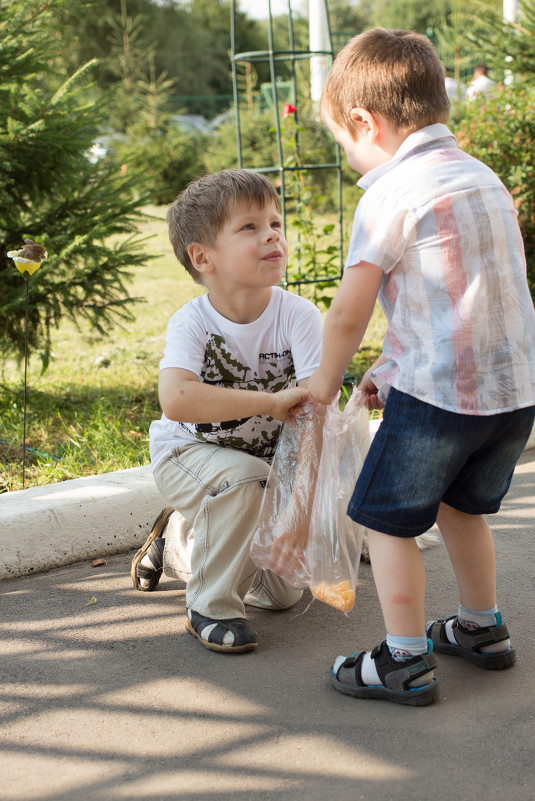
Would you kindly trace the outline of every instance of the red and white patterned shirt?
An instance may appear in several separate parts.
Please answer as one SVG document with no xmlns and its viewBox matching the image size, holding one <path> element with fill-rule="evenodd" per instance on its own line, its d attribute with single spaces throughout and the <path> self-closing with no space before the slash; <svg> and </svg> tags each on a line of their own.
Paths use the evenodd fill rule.
<svg viewBox="0 0 535 801">
<path fill-rule="evenodd" d="M 373 263 L 385 271 L 378 299 L 389 323 L 382 352 L 389 360 L 372 375 L 384 401 L 391 386 L 431 404 L 456 413 L 479 415 L 494 414 L 535 404 L 535 313 L 526 278 L 526 265 L 522 240 L 511 196 L 491 169 L 459 149 L 452 133 L 444 124 L 431 125 L 408 136 L 392 159 L 367 173 L 357 184 L 366 190 L 356 209 L 346 268 L 358 269 L 359 262 Z"/>
</svg>

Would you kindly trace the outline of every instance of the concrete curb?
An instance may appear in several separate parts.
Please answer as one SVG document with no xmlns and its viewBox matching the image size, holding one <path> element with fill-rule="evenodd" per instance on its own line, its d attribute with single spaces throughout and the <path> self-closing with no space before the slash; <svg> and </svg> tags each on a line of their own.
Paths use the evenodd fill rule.
<svg viewBox="0 0 535 801">
<path fill-rule="evenodd" d="M 87 559 L 118 553 L 140 546 L 145 539 L 148 529 L 163 506 L 161 497 L 152 477 L 150 467 L 146 466 L 65 481 L 55 484 L 30 488 L 0 495 L 0 579 L 36 573 Z"/>
<path fill-rule="evenodd" d="M 164 504 L 152 477 L 150 465 L 37 487 L 0 495 L 0 579 L 18 577 L 85 560 L 122 552 L 139 547 L 143 542 L 150 526 Z M 380 424 L 380 420 L 374 420 L 369 423 L 372 438 Z M 535 448 L 535 426 L 525 449 Z"/>
</svg>

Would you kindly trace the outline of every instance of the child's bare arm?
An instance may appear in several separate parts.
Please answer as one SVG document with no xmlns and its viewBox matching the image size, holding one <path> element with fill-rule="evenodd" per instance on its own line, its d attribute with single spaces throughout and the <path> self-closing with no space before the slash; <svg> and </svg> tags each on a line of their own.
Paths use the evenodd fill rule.
<svg viewBox="0 0 535 801">
<path fill-rule="evenodd" d="M 309 380 L 308 387 L 312 398 L 320 403 L 328 404 L 342 385 L 344 373 L 351 359 L 359 347 L 373 311 L 384 273 L 378 266 L 366 262 L 362 262 L 346 270 L 326 318 L 324 328 L 321 365 Z"/>
<path fill-rule="evenodd" d="M 171 420 L 182 421 L 190 423 L 206 423 L 216 421 L 224 421 L 250 417 L 256 415 L 267 415 L 284 422 L 290 415 L 290 410 L 294 410 L 307 400 L 308 392 L 300 387 L 290 388 L 273 393 L 251 390 L 220 387 L 200 382 L 196 374 L 187 370 L 176 368 L 166 368 L 159 373 L 159 398 L 161 407 L 165 415 Z"/>
</svg>

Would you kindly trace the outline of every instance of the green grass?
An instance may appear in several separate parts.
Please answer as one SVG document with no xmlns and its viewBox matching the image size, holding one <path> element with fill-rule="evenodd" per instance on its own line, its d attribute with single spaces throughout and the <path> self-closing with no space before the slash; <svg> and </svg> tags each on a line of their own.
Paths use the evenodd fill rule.
<svg viewBox="0 0 535 801">
<path fill-rule="evenodd" d="M 67 479 L 139 466 L 149 462 L 148 429 L 151 421 L 160 415 L 157 394 L 157 369 L 162 353 L 167 322 L 175 310 L 204 290 L 195 284 L 175 259 L 168 241 L 164 208 L 149 209 L 153 217 L 144 227 L 144 233 L 153 236 L 147 246 L 156 258 L 134 272 L 129 294 L 146 299 L 135 307 L 135 321 L 114 328 L 104 337 L 83 323 L 79 328 L 66 321 L 53 336 L 53 357 L 47 371 L 41 375 L 40 359 L 30 359 L 28 373 L 26 435 L 25 486 L 43 485 Z M 23 366 L 7 360 L 2 367 L 2 381 L 0 385 L 0 492 L 22 488 L 23 394 Z M 349 372 L 357 381 L 380 352 L 384 329 L 382 314 L 376 310 L 361 350 L 351 363 Z M 39 280 L 37 272 L 31 281 Z"/>
</svg>

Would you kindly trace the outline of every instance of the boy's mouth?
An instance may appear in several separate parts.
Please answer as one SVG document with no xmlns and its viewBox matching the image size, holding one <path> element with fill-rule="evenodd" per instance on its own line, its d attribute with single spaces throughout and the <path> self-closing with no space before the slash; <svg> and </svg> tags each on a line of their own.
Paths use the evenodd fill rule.
<svg viewBox="0 0 535 801">
<path fill-rule="evenodd" d="M 274 250 L 267 254 L 263 258 L 263 260 L 274 261 L 276 261 L 282 259 L 284 255 L 282 251 L 278 250 Z"/>
</svg>

